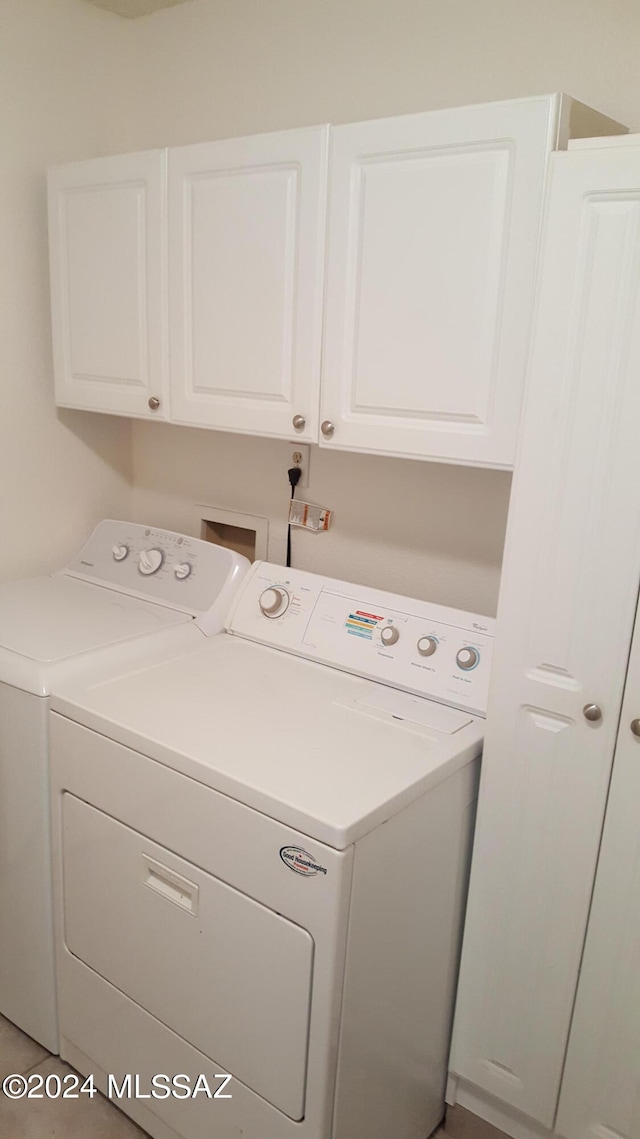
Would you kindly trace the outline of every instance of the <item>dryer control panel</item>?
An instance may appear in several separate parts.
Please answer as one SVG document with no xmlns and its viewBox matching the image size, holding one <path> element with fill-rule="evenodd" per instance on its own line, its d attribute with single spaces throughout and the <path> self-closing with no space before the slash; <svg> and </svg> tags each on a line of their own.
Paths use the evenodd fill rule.
<svg viewBox="0 0 640 1139">
<path fill-rule="evenodd" d="M 380 682 L 481 715 L 486 713 L 495 620 L 486 617 L 302 571 L 258 562 L 245 580 L 229 622 L 229 632 Z"/>
</svg>

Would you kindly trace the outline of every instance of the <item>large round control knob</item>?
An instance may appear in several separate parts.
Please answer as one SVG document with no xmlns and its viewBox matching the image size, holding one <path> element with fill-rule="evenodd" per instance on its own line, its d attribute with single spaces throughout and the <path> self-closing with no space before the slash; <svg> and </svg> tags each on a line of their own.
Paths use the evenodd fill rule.
<svg viewBox="0 0 640 1139">
<path fill-rule="evenodd" d="M 477 649 L 469 646 L 466 646 L 459 650 L 456 656 L 456 662 L 460 669 L 467 671 L 473 669 L 478 663 L 480 655 Z"/>
<path fill-rule="evenodd" d="M 191 574 L 192 568 L 191 563 L 178 563 L 174 568 L 174 575 L 179 580 L 184 580 Z"/>
<path fill-rule="evenodd" d="M 417 642 L 417 648 L 419 655 L 427 657 L 433 655 L 436 651 L 439 643 L 436 637 L 432 636 L 421 636 Z"/>
<path fill-rule="evenodd" d="M 115 561 L 119 562 L 125 560 L 129 552 L 129 548 L 123 544 L 115 544 L 112 550 L 112 554 Z"/>
<path fill-rule="evenodd" d="M 163 562 L 164 556 L 162 550 L 155 548 L 142 551 L 139 557 L 138 567 L 140 572 L 144 575 L 151 575 L 158 571 Z"/>
<path fill-rule="evenodd" d="M 279 587 L 270 587 L 262 592 L 259 599 L 259 605 L 262 613 L 269 618 L 276 618 L 286 611 L 290 600 L 288 593 L 283 589 Z"/>
<path fill-rule="evenodd" d="M 399 630 L 394 625 L 387 625 L 382 629 L 380 634 L 382 643 L 386 646 L 394 645 L 399 639 Z"/>
</svg>

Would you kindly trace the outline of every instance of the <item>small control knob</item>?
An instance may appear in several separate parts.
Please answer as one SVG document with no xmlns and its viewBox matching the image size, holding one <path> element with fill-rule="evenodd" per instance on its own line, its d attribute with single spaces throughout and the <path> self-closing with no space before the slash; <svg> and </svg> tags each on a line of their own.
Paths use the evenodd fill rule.
<svg viewBox="0 0 640 1139">
<path fill-rule="evenodd" d="M 129 548 L 123 544 L 115 544 L 112 550 L 112 554 L 115 561 L 119 562 L 125 560 L 129 552 Z"/>
<path fill-rule="evenodd" d="M 163 563 L 164 556 L 162 551 L 156 547 L 151 549 L 142 551 L 139 557 L 138 567 L 140 572 L 145 576 L 155 574 Z"/>
<path fill-rule="evenodd" d="M 456 662 L 460 669 L 466 671 L 473 669 L 478 663 L 480 655 L 477 649 L 469 646 L 466 646 L 459 650 L 456 656 Z"/>
<path fill-rule="evenodd" d="M 190 563 L 185 562 L 177 564 L 174 568 L 174 575 L 179 580 L 184 580 L 191 574 L 192 568 Z"/>
<path fill-rule="evenodd" d="M 263 591 L 259 599 L 259 605 L 262 613 L 269 618 L 275 618 L 284 613 L 288 606 L 290 599 L 288 593 L 283 589 L 279 587 L 270 587 Z"/>
<path fill-rule="evenodd" d="M 417 642 L 417 648 L 419 655 L 427 657 L 433 655 L 436 651 L 439 643 L 436 637 L 429 635 L 420 637 Z"/>
<path fill-rule="evenodd" d="M 399 630 L 394 625 L 387 625 L 382 629 L 380 634 L 382 643 L 386 646 L 394 645 L 399 639 Z"/>
</svg>

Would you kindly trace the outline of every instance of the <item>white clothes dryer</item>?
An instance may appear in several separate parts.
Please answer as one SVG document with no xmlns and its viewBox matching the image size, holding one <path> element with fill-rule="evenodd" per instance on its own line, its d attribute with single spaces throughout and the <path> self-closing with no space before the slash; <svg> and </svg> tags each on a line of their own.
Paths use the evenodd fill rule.
<svg viewBox="0 0 640 1139">
<path fill-rule="evenodd" d="M 52 1052 L 58 1052 L 52 920 L 48 761 L 48 704 L 52 686 L 73 676 L 86 676 L 97 661 L 115 671 L 186 653 L 204 645 L 207 634 L 221 631 L 235 590 L 250 563 L 233 552 L 187 536 L 127 522 L 103 520 L 68 567 L 52 575 L 4 583 L 0 591 L 0 1012 Z"/>
<path fill-rule="evenodd" d="M 494 624 L 490 619 L 299 571 L 257 562 L 243 582 L 232 611 L 227 633 L 180 660 L 61 686 L 52 698 L 52 788 L 56 935 L 62 1057 L 97 1083 L 155 1139 L 426 1139 L 443 1115 L 447 1056 L 478 779 Z"/>
</svg>

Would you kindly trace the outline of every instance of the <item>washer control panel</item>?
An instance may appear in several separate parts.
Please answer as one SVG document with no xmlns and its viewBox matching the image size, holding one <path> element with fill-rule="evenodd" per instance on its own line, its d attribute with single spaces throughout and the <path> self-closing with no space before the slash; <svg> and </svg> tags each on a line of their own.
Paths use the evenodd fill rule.
<svg viewBox="0 0 640 1139">
<path fill-rule="evenodd" d="M 207 613 L 225 599 L 230 585 L 237 589 L 237 582 L 249 567 L 248 561 L 233 551 L 190 536 L 133 523 L 104 519 L 95 529 L 79 553 L 63 572 L 70 575 L 193 614 L 197 617 Z"/>
<path fill-rule="evenodd" d="M 230 632 L 430 698 L 485 716 L 495 623 L 493 619 L 309 573 L 257 562 L 245 580 L 228 625 Z"/>
</svg>

